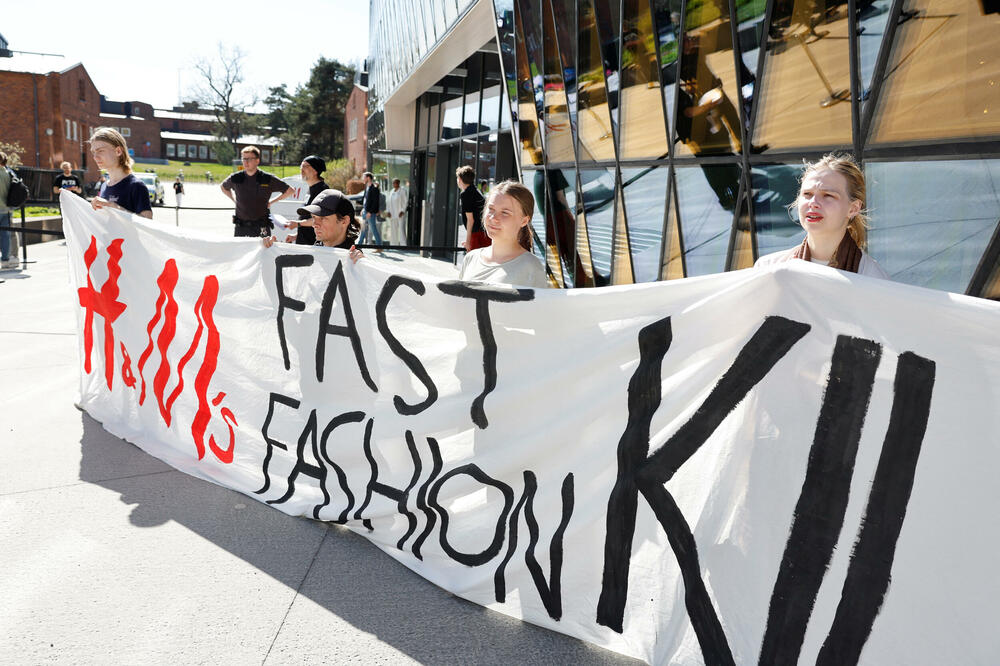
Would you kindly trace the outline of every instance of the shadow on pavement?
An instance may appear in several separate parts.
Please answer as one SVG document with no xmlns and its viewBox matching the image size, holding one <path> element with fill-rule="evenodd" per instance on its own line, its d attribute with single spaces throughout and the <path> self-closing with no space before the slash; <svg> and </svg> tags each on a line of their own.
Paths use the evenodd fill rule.
<svg viewBox="0 0 1000 666">
<path fill-rule="evenodd" d="M 410 571 L 361 537 L 344 528 L 281 513 L 246 496 L 181 473 L 129 443 L 110 434 L 88 414 L 82 414 L 80 479 L 118 493 L 122 502 L 133 507 L 129 520 L 133 526 L 143 528 L 176 522 L 298 592 L 335 616 L 301 619 L 293 609 L 278 633 L 269 661 L 296 661 L 296 634 L 307 634 L 312 643 L 325 633 L 331 645 L 351 639 L 335 632 L 339 619 L 420 662 L 440 664 L 497 663 L 548 664 L 552 662 L 581 664 L 640 663 L 569 637 L 496 613 L 453 596 Z"/>
</svg>

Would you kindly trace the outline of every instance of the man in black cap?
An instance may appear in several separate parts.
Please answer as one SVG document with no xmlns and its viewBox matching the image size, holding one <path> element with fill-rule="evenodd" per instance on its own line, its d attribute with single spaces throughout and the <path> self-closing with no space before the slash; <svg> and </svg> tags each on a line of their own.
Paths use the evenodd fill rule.
<svg viewBox="0 0 1000 666">
<path fill-rule="evenodd" d="M 300 166 L 300 175 L 307 185 L 309 194 L 305 205 L 311 204 L 319 193 L 327 189 L 327 185 L 322 179 L 321 175 L 325 170 L 326 166 L 323 159 L 315 155 L 311 155 L 304 158 Z M 295 244 L 312 245 L 316 244 L 316 236 L 312 226 L 310 213 L 300 214 L 299 220 L 290 222 L 289 227 L 297 230 L 294 240 Z"/>
<path fill-rule="evenodd" d="M 269 218 L 269 209 L 272 204 L 291 195 L 295 190 L 272 174 L 258 169 L 260 158 L 260 150 L 255 146 L 247 146 L 240 152 L 244 169 L 227 177 L 220 186 L 223 193 L 237 204 L 233 218 L 235 237 L 268 237 L 273 226 Z M 271 198 L 274 193 L 280 193 L 276 198 Z"/>
<path fill-rule="evenodd" d="M 300 218 L 309 216 L 317 239 L 314 246 L 345 249 L 349 249 L 351 261 L 356 262 L 365 255 L 355 245 L 360 229 L 360 225 L 354 215 L 354 206 L 339 190 L 326 189 L 316 195 L 312 203 L 297 209 Z M 263 238 L 264 247 L 271 247 L 276 241 L 275 236 Z"/>
</svg>

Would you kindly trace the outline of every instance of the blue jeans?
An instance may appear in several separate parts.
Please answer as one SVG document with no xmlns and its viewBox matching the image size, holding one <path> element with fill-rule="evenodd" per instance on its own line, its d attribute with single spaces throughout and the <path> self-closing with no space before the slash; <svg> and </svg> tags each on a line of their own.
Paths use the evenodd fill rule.
<svg viewBox="0 0 1000 666">
<path fill-rule="evenodd" d="M 11 232 L 5 230 L 0 232 L 0 260 L 6 261 L 10 259 Z M 10 212 L 0 213 L 0 226 L 11 226 L 11 216 Z"/>
<path fill-rule="evenodd" d="M 365 229 L 358 240 L 358 244 L 365 244 L 369 238 L 374 238 L 374 245 L 382 245 L 383 243 L 378 226 L 377 213 L 364 213 Z"/>
</svg>

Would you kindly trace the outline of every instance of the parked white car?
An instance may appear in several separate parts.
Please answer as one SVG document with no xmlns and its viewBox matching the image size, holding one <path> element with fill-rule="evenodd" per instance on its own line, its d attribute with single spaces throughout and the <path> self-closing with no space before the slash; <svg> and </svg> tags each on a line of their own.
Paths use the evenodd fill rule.
<svg viewBox="0 0 1000 666">
<path fill-rule="evenodd" d="M 151 205 L 156 206 L 164 206 L 164 188 L 161 183 L 157 174 L 148 172 L 133 172 L 136 177 L 144 183 L 149 191 L 150 201 Z"/>
</svg>

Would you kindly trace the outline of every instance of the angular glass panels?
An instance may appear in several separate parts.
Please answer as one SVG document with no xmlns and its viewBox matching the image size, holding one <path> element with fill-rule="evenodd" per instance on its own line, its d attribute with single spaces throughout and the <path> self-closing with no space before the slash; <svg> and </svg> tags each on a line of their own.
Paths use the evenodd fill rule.
<svg viewBox="0 0 1000 666">
<path fill-rule="evenodd" d="M 654 31 L 648 0 L 624 0 L 622 54 L 620 75 L 621 85 L 620 118 L 621 122 L 620 139 L 620 155 L 622 159 L 662 158 L 668 155 L 666 123 L 664 118 Z"/>
<path fill-rule="evenodd" d="M 544 118 L 546 155 L 548 163 L 572 163 L 575 159 L 573 148 L 573 136 L 563 75 L 562 63 L 559 56 L 554 19 L 550 0 L 542 0 L 543 11 L 544 73 Z"/>
<path fill-rule="evenodd" d="M 767 38 L 763 79 L 757 93 L 759 105 L 753 137 L 754 151 L 798 149 L 817 149 L 850 146 L 852 141 L 847 5 L 833 6 L 827 11 L 824 4 L 811 0 L 792 0 L 775 4 Z"/>
<path fill-rule="evenodd" d="M 739 166 L 732 164 L 720 165 L 705 165 L 701 167 L 679 167 L 675 169 L 686 271 L 687 277 L 721 272 L 725 269 L 730 233 L 733 223 L 733 213 L 739 186 Z"/>
<path fill-rule="evenodd" d="M 592 264 L 594 269 L 596 286 L 610 284 L 611 268 L 612 242 L 614 224 L 615 182 L 614 169 L 580 169 L 581 195 Z"/>
<path fill-rule="evenodd" d="M 740 91 L 736 73 L 728 6 L 726 2 L 716 0 L 705 2 L 688 2 L 683 35 L 675 129 L 677 140 L 675 150 L 678 155 L 710 155 L 741 153 L 743 132 L 737 107 Z"/>
<path fill-rule="evenodd" d="M 668 192 L 668 167 L 662 166 L 641 168 L 623 168 L 621 174 L 624 205 L 628 227 L 634 277 L 636 282 L 649 282 L 658 280 L 661 272 L 661 253 L 664 225 L 664 217 Z"/>
<path fill-rule="evenodd" d="M 802 165 L 777 164 L 779 165 L 756 165 L 751 167 L 750 179 L 751 183 L 751 201 L 753 208 L 757 239 L 758 257 L 797 246 L 805 236 L 805 230 L 798 224 L 797 213 L 789 211 L 789 207 L 794 203 L 797 197 L 802 169 Z"/>
<path fill-rule="evenodd" d="M 893 280 L 943 290 L 964 293 L 1000 219 L 1000 160 L 956 160 L 905 163 L 873 162 L 866 165 L 868 200 L 872 227 L 869 233 L 868 250 Z"/>
<path fill-rule="evenodd" d="M 558 250 L 565 286 L 574 286 L 574 276 L 577 271 L 576 258 L 575 179 L 576 181 L 575 169 L 548 168 L 546 172 L 548 191 L 545 212 L 547 236 Z"/>
<path fill-rule="evenodd" d="M 873 122 L 872 142 L 877 144 L 928 141 L 943 141 L 955 138 L 998 136 L 1000 132 L 1000 77 L 998 73 L 997 39 L 1000 34 L 1000 12 L 995 8 L 987 14 L 985 6 L 996 3 L 972 0 L 908 0 L 903 3 L 903 12 L 889 59 Z"/>
<path fill-rule="evenodd" d="M 615 158 L 614 135 L 610 113 L 604 63 L 602 56 L 602 44 L 598 29 L 593 0 L 579 0 L 578 26 L 579 34 L 578 116 L 579 146 L 578 158 L 581 164 L 602 160 L 610 160 Z"/>
</svg>

